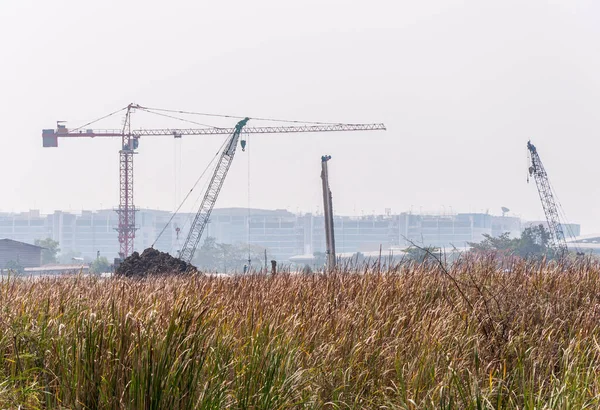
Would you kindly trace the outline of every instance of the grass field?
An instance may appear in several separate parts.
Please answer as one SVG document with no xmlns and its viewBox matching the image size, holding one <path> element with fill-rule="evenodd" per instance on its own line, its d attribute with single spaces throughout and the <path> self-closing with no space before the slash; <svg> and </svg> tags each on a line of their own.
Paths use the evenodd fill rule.
<svg viewBox="0 0 600 410">
<path fill-rule="evenodd" d="M 436 265 L 414 265 L 388 270 L 366 267 L 328 275 L 281 275 L 276 277 L 254 276 L 220 279 L 199 276 L 132 280 L 113 278 L 3 279 L 0 283 L 0 408 L 120 408 L 143 409 L 224 408 L 255 409 L 279 408 L 516 409 L 579 409 L 600 407 L 600 265 L 588 260 L 563 266 L 516 262 L 499 266 L 498 260 L 484 259 L 464 259 L 446 270 Z"/>
</svg>

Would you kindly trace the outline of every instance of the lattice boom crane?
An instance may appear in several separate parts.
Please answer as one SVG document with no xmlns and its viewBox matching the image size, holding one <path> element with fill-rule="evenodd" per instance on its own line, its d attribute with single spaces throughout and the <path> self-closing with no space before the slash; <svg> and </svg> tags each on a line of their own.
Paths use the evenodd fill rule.
<svg viewBox="0 0 600 410">
<path fill-rule="evenodd" d="M 363 124 L 314 123 L 310 125 L 303 124 L 283 126 L 265 127 L 244 127 L 247 118 L 242 120 L 233 128 L 208 127 L 204 128 L 171 128 L 149 129 L 131 129 L 131 113 L 137 109 L 157 114 L 153 111 L 180 112 L 165 110 L 151 109 L 135 104 L 130 104 L 126 107 L 100 119 L 125 111 L 125 121 L 122 129 L 89 129 L 82 127 L 74 129 L 69 129 L 61 122 L 57 122 L 57 129 L 44 129 L 42 133 L 43 147 L 58 147 L 58 138 L 121 138 L 120 161 L 120 202 L 117 210 L 119 221 L 117 230 L 120 246 L 120 257 L 124 258 L 130 255 L 133 251 L 136 227 L 135 222 L 135 212 L 133 188 L 133 157 L 138 147 L 140 136 L 168 136 L 179 138 L 185 135 L 230 135 L 239 137 L 239 133 L 243 127 L 244 133 L 251 134 L 311 133 L 324 132 L 385 130 L 384 123 Z M 193 242 L 201 238 L 193 237 Z M 231 159 L 235 151 L 233 147 Z"/>
<path fill-rule="evenodd" d="M 553 246 L 558 252 L 559 256 L 565 255 L 568 250 L 563 228 L 560 219 L 558 209 L 549 181 L 548 176 L 537 151 L 536 147 L 528 140 L 527 147 L 530 154 L 531 165 L 529 168 L 529 174 L 534 177 L 549 228 L 550 240 Z"/>
<path fill-rule="evenodd" d="M 234 157 L 240 135 L 242 130 L 250 119 L 246 118 L 238 122 L 230 138 L 227 142 L 222 152 L 202 201 L 200 207 L 193 220 L 187 237 L 180 251 L 179 258 L 184 261 L 191 262 L 208 221 Z"/>
</svg>

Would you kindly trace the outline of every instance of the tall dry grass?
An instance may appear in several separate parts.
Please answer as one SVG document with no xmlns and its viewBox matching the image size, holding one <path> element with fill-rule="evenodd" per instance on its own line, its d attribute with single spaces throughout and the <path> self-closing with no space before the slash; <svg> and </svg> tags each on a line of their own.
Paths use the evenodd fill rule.
<svg viewBox="0 0 600 410">
<path fill-rule="evenodd" d="M 31 280 L 5 279 L 0 282 L 0 408 L 92 408 L 173 409 L 196 408 L 282 409 L 293 408 L 579 409 L 599 407 L 600 381 L 600 265 L 590 260 L 559 264 L 531 263 L 517 260 L 500 263 L 492 258 L 464 258 L 449 267 L 435 264 L 400 266 L 385 270 L 369 267 L 322 275 L 251 276 L 222 279 L 201 276 L 157 278 L 141 280 L 83 278 L 66 278 Z"/>
</svg>

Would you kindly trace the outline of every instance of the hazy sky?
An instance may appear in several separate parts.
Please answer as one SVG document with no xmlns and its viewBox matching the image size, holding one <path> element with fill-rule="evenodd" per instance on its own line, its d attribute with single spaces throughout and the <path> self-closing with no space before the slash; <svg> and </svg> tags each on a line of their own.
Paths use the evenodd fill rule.
<svg viewBox="0 0 600 410">
<path fill-rule="evenodd" d="M 414 211 L 499 212 L 502 205 L 524 218 L 541 219 L 543 214 L 534 183 L 527 184 L 526 142 L 530 137 L 536 145 L 569 220 L 582 224 L 584 233 L 600 232 L 599 142 L 597 129 L 600 123 L 600 3 L 589 0 L 358 1 L 326 0 L 119 1 L 1 0 L 0 5 L 0 87 L 2 211 L 110 208 L 118 204 L 118 140 L 59 140 L 59 149 L 42 148 L 41 129 L 54 127 L 56 120 L 66 120 L 74 127 L 134 102 L 144 106 L 260 117 L 343 122 L 385 122 L 388 132 L 324 134 L 254 135 L 249 140 L 249 153 L 238 153 L 216 207 L 248 205 L 248 170 L 250 170 L 250 206 L 305 211 L 321 210 L 320 155 L 331 154 L 330 175 L 336 213 L 347 214 Z M 136 206 L 172 210 L 184 191 L 192 185 L 222 143 L 222 137 L 205 136 L 174 141 L 171 137 L 142 138 L 135 162 Z M 174 126 L 171 120 L 135 115 L 134 127 Z M 101 126 L 120 126 L 120 117 Z M 234 120 L 215 124 L 233 126 Z"/>
</svg>

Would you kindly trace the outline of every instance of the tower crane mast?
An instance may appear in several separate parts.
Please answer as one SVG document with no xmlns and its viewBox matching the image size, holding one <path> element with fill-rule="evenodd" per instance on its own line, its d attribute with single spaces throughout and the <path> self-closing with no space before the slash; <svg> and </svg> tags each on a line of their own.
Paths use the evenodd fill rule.
<svg viewBox="0 0 600 410">
<path fill-rule="evenodd" d="M 531 164 L 529 168 L 529 175 L 534 177 L 542 205 L 548 225 L 551 245 L 557 250 L 559 256 L 565 255 L 568 251 L 567 245 L 562 225 L 560 219 L 557 205 L 550 185 L 547 173 L 543 165 L 536 148 L 529 140 L 527 146 L 530 156 Z"/>
<path fill-rule="evenodd" d="M 62 121 L 58 122 L 56 129 L 46 129 L 42 130 L 43 147 L 58 147 L 58 139 L 81 138 L 121 138 L 120 161 L 120 179 L 119 184 L 120 200 L 117 212 L 119 216 L 118 235 L 120 246 L 120 257 L 125 258 L 133 252 L 136 227 L 135 220 L 136 209 L 134 204 L 133 185 L 133 158 L 137 151 L 140 138 L 146 136 L 168 136 L 179 138 L 185 135 L 193 136 L 200 135 L 231 135 L 230 144 L 235 138 L 235 143 L 228 145 L 221 158 L 223 168 L 217 167 L 212 182 L 218 187 L 217 191 L 207 191 L 204 198 L 207 206 L 213 207 L 234 154 L 241 130 L 248 134 L 314 133 L 321 132 L 360 131 L 386 130 L 383 123 L 361 124 L 321 123 L 304 124 L 300 123 L 293 125 L 265 127 L 244 127 L 249 118 L 244 118 L 233 128 L 210 127 L 200 128 L 171 128 L 149 129 L 133 129 L 131 125 L 131 114 L 137 109 L 156 114 L 153 110 L 136 104 L 129 105 L 100 119 L 103 119 L 120 112 L 125 111 L 125 120 L 122 129 L 89 129 L 85 126 L 69 130 Z M 188 246 L 200 239 L 203 228 L 202 217 L 197 215 L 196 232 L 189 240 Z M 184 254 L 191 259 L 193 255 L 189 256 L 190 249 Z M 200 208 L 199 215 L 205 215 Z"/>
</svg>

